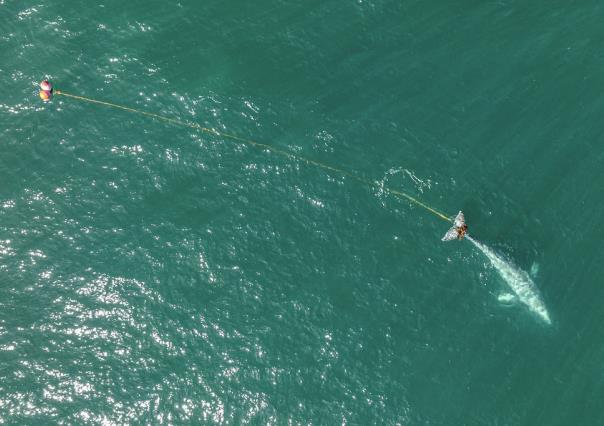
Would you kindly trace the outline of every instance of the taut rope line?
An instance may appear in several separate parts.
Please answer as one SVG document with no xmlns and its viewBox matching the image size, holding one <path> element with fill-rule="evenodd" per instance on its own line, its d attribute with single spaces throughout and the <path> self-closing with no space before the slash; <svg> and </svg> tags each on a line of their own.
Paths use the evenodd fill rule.
<svg viewBox="0 0 604 426">
<path fill-rule="evenodd" d="M 388 188 L 382 188 L 375 182 L 359 176 L 347 171 L 315 160 L 283 150 L 267 144 L 258 142 L 231 134 L 204 127 L 194 123 L 190 123 L 177 119 L 167 117 L 157 114 L 109 102 L 94 99 L 64 92 L 60 90 L 54 90 L 54 94 L 81 101 L 105 106 L 150 117 L 173 124 L 194 129 L 217 136 L 236 141 L 252 146 L 266 149 L 281 156 L 305 162 L 314 166 L 346 176 L 372 188 L 381 188 L 386 192 L 405 199 L 414 204 L 423 208 L 438 217 L 448 222 L 454 222 L 451 218 L 432 207 L 404 192 Z"/>
</svg>

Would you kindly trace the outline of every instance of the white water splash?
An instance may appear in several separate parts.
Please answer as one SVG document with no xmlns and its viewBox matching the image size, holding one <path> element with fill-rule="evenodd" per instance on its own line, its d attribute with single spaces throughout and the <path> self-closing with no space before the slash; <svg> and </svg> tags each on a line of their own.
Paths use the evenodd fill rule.
<svg viewBox="0 0 604 426">
<path fill-rule="evenodd" d="M 551 319 L 537 287 L 529 275 L 524 271 L 504 259 L 485 245 L 466 235 L 466 239 L 473 243 L 490 261 L 494 267 L 522 303 L 524 303 L 531 311 L 539 316 L 544 321 L 548 324 L 551 324 Z"/>
</svg>

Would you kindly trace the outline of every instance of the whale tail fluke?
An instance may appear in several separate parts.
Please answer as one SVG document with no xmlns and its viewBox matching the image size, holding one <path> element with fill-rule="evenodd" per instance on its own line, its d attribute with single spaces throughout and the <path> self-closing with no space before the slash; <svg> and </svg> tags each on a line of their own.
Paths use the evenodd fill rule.
<svg viewBox="0 0 604 426">
<path fill-rule="evenodd" d="M 441 240 L 444 241 L 450 241 L 455 239 L 459 239 L 459 240 L 463 239 L 466 234 L 467 230 L 467 226 L 465 222 L 465 217 L 462 211 L 460 211 L 455 218 L 453 226 L 448 230 Z"/>
</svg>

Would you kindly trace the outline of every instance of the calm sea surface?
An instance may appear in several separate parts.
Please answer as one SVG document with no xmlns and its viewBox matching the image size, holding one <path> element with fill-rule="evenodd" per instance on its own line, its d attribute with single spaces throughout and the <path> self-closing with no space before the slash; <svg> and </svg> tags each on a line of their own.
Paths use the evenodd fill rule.
<svg viewBox="0 0 604 426">
<path fill-rule="evenodd" d="M 235 424 L 604 425 L 604 265 L 602 261 L 604 164 L 604 4 L 599 1 L 532 1 L 259 0 L 251 2 L 198 1 L 56 1 L 0 0 L 0 424 Z M 436 215 L 378 187 L 406 192 L 450 216 L 463 209 L 473 236 L 533 278 L 552 320 L 549 325 L 509 295 L 511 289 L 484 255 L 468 242 L 440 242 L 449 225 Z M 65 92 L 120 104 L 247 138 L 341 169 L 377 183 L 372 189 L 343 174 L 233 140 L 124 111 L 60 96 L 45 105 L 38 99 L 36 83 L 45 77 Z"/>
</svg>

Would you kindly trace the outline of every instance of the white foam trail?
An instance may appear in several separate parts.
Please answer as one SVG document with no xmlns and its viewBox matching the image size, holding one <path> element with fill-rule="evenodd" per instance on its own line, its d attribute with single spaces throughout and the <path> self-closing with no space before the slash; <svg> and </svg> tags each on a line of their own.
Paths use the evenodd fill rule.
<svg viewBox="0 0 604 426">
<path fill-rule="evenodd" d="M 485 245 L 466 235 L 466 239 L 473 243 L 490 261 L 494 267 L 522 303 L 523 303 L 533 312 L 548 324 L 552 323 L 545 305 L 541 298 L 538 288 L 527 273 L 501 257 Z"/>
</svg>

